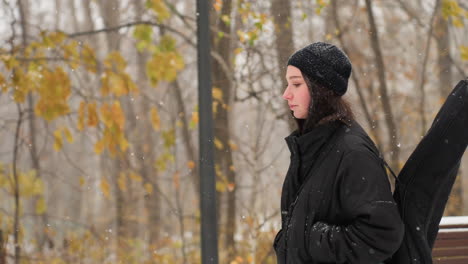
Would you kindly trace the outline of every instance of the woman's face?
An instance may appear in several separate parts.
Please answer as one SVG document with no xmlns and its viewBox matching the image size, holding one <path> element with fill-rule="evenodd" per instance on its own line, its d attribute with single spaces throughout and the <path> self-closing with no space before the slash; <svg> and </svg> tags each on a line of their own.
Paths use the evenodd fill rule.
<svg viewBox="0 0 468 264">
<path fill-rule="evenodd" d="M 300 119 L 306 119 L 308 115 L 308 111 L 311 99 L 310 93 L 307 85 L 304 79 L 300 70 L 296 67 L 290 65 L 287 67 L 286 78 L 288 84 L 283 94 L 283 98 L 288 101 L 288 105 L 293 112 L 295 118 Z"/>
</svg>

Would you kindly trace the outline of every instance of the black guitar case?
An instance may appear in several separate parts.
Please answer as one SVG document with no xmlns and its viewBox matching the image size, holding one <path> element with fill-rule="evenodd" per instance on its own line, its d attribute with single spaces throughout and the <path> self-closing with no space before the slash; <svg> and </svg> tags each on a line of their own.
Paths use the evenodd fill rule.
<svg viewBox="0 0 468 264">
<path fill-rule="evenodd" d="M 450 94 L 436 116 L 430 128 L 407 161 L 398 176 L 393 197 L 398 205 L 402 219 L 405 224 L 405 235 L 401 246 L 391 259 L 384 262 L 388 264 L 425 264 L 432 263 L 432 248 L 438 232 L 439 226 L 446 204 L 457 174 L 461 159 L 467 147 L 468 141 L 468 79 L 459 82 Z"/>
</svg>

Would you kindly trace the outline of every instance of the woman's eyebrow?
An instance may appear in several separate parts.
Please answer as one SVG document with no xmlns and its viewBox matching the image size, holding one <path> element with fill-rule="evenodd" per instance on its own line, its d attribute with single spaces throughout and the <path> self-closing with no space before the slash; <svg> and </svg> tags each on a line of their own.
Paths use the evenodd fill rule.
<svg viewBox="0 0 468 264">
<path fill-rule="evenodd" d="M 301 76 L 290 76 L 289 79 L 291 80 L 292 79 L 299 78 L 303 79 L 302 78 Z"/>
</svg>

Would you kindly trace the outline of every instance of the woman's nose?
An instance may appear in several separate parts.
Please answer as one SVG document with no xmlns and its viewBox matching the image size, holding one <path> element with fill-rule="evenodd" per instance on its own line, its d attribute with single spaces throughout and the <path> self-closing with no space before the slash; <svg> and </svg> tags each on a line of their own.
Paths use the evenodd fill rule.
<svg viewBox="0 0 468 264">
<path fill-rule="evenodd" d="M 290 100 L 291 98 L 291 94 L 289 90 L 289 85 L 285 90 L 282 97 L 286 100 Z"/>
</svg>

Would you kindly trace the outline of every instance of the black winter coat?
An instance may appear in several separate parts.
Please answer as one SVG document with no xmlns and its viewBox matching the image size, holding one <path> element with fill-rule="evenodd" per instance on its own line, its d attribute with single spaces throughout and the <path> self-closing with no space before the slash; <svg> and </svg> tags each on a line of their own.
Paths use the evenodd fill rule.
<svg viewBox="0 0 468 264">
<path fill-rule="evenodd" d="M 390 257 L 399 247 L 403 237 L 404 227 L 392 195 L 386 172 L 376 147 L 358 123 L 354 122 L 349 126 L 337 121 L 317 127 L 302 136 L 296 131 L 285 139 L 291 152 L 291 163 L 284 182 L 281 198 L 282 228 L 275 237 L 274 246 L 279 264 L 300 264 L 341 263 L 378 264 Z"/>
</svg>

